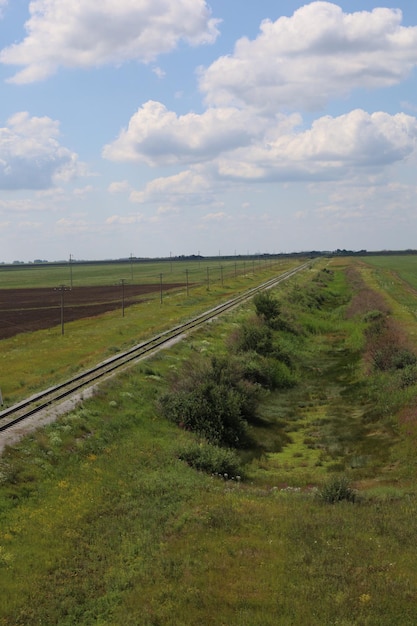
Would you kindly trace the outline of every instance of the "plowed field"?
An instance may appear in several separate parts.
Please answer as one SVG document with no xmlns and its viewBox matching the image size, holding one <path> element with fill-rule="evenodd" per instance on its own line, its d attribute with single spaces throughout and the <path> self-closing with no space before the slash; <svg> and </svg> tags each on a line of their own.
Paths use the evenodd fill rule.
<svg viewBox="0 0 417 626">
<path fill-rule="evenodd" d="M 0 289 L 0 339 L 8 338 L 20 333 L 49 328 L 61 324 L 61 292 L 50 288 L 34 288 L 32 289 Z M 64 292 L 64 318 L 66 322 L 99 315 L 109 311 L 122 308 L 122 291 L 120 286 L 106 286 L 102 287 L 76 287 Z M 147 295 L 160 291 L 160 284 L 151 284 L 147 285 L 124 285 L 124 307 L 146 300 Z M 164 285 L 164 290 L 181 287 L 181 284 Z"/>
</svg>

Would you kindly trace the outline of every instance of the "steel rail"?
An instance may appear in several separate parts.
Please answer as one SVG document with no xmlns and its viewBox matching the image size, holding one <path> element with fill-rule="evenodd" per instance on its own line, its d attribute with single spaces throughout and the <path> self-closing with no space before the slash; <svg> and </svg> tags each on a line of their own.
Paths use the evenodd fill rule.
<svg viewBox="0 0 417 626">
<path fill-rule="evenodd" d="M 309 262 L 285 272 L 243 293 L 200 314 L 188 321 L 178 325 L 105 360 L 65 381 L 31 396 L 24 400 L 0 412 L 0 432 L 5 431 L 13 425 L 70 396 L 81 391 L 85 387 L 94 385 L 100 380 L 124 368 L 132 362 L 144 357 L 166 345 L 174 339 L 201 326 L 208 321 L 228 311 L 249 300 L 260 291 L 269 289 L 290 278 L 310 265 Z"/>
</svg>

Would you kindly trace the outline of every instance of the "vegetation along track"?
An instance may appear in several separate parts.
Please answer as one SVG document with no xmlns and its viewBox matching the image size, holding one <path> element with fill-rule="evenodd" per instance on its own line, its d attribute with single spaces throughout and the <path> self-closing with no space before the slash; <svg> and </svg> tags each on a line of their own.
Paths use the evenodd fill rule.
<svg viewBox="0 0 417 626">
<path fill-rule="evenodd" d="M 311 264 L 309 262 L 290 270 L 253 288 L 238 296 L 212 308 L 188 321 L 158 335 L 112 357 L 58 385 L 51 387 L 24 400 L 0 412 L 0 432 L 5 431 L 12 426 L 39 413 L 44 409 L 75 394 L 109 376 L 124 368 L 131 363 L 160 349 L 185 333 L 195 329 L 219 315 L 224 313 L 250 299 L 258 292 L 272 287 L 290 278 L 300 271 L 305 269 Z"/>
</svg>

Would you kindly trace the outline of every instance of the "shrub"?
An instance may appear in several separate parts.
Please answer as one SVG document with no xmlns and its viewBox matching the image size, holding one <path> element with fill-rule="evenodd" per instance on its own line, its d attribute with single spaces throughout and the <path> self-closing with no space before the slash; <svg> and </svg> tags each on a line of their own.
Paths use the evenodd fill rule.
<svg viewBox="0 0 417 626">
<path fill-rule="evenodd" d="M 267 323 L 271 322 L 280 316 L 280 305 L 278 301 L 273 297 L 270 291 L 263 291 L 254 296 L 253 300 L 255 305 L 257 317 L 258 315 L 260 317 Z"/>
<path fill-rule="evenodd" d="M 241 463 L 239 457 L 233 450 L 221 448 L 217 446 L 207 443 L 193 443 L 180 450 L 179 454 L 179 458 L 195 469 L 211 474 L 220 474 L 229 478 L 233 478 L 242 476 Z"/>
<path fill-rule="evenodd" d="M 273 337 L 271 329 L 267 325 L 262 322 L 260 318 L 252 317 L 242 323 L 240 327 L 235 332 L 231 338 L 230 344 L 232 349 L 237 352 L 255 352 L 264 355 L 270 354 L 273 350 Z"/>
<path fill-rule="evenodd" d="M 345 500 L 352 503 L 356 501 L 357 495 L 355 491 L 351 488 L 347 477 L 342 475 L 343 476 L 334 476 L 319 490 L 318 495 L 320 500 L 326 503 L 333 504 L 337 502 Z"/>
<path fill-rule="evenodd" d="M 267 357 L 253 353 L 248 353 L 243 364 L 243 374 L 245 379 L 266 389 L 273 390 L 281 388 L 288 388 L 294 385 L 296 380 L 290 369 L 285 363 L 277 361 L 275 358 Z"/>
<path fill-rule="evenodd" d="M 272 379 L 271 368 L 269 359 L 260 355 L 255 352 L 249 352 L 241 357 L 242 373 L 245 380 L 260 386 L 270 389 L 272 388 Z"/>
<path fill-rule="evenodd" d="M 415 354 L 406 348 L 399 348 L 396 353 L 393 357 L 393 367 L 396 369 L 404 369 L 413 366 L 417 363 L 417 358 Z"/>
<path fill-rule="evenodd" d="M 207 367 L 197 363 L 188 378 L 183 375 L 173 383 L 172 390 L 160 398 L 160 406 L 165 417 L 182 427 L 198 434 L 214 444 L 229 447 L 245 447 L 249 442 L 247 431 L 247 421 L 254 420 L 257 401 L 257 388 L 248 381 L 244 380 L 238 363 L 230 360 L 213 358 Z"/>
<path fill-rule="evenodd" d="M 274 376 L 273 379 L 274 389 L 287 389 L 292 387 L 296 385 L 298 381 L 296 376 L 291 370 L 286 363 L 279 361 L 275 361 L 273 371 Z"/>
<path fill-rule="evenodd" d="M 403 332 L 397 323 L 392 318 L 381 318 L 373 321 L 368 327 L 365 334 L 366 338 L 366 352 L 375 369 L 380 371 L 399 370 L 415 365 L 417 362 L 417 356 L 407 347 L 407 340 Z"/>
<path fill-rule="evenodd" d="M 405 388 L 415 384 L 417 381 L 417 367 L 414 365 L 408 365 L 400 370 L 399 374 L 400 380 L 400 387 Z"/>
<path fill-rule="evenodd" d="M 379 321 L 385 319 L 386 314 L 384 313 L 380 310 L 372 310 L 367 312 L 366 312 L 363 317 L 363 321 L 367 323 L 369 323 Z"/>
</svg>

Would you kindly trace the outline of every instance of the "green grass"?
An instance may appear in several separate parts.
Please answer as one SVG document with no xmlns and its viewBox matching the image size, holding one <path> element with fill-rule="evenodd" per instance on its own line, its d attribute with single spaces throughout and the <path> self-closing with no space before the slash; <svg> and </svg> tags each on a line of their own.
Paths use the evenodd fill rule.
<svg viewBox="0 0 417 626">
<path fill-rule="evenodd" d="M 363 259 L 367 266 L 367 272 L 364 270 L 365 275 L 369 283 L 372 284 L 385 294 L 390 306 L 397 316 L 401 318 L 403 324 L 414 341 L 417 346 L 417 336 L 415 330 L 415 323 L 417 319 L 416 299 L 417 279 L 417 256 L 411 255 L 407 256 L 379 257 L 367 257 Z"/>
<path fill-rule="evenodd" d="M 417 290 L 417 255 L 393 255 L 385 256 L 367 256 L 362 259 L 365 263 L 371 266 L 382 269 L 388 273 L 398 273 L 399 276 Z"/>
<path fill-rule="evenodd" d="M 406 408 L 398 397 L 388 413 L 396 430 L 373 447 L 376 437 L 387 433 L 384 417 L 362 429 L 361 415 L 371 401 L 376 403 L 387 380 L 366 378 L 352 340 L 353 323 L 343 319 L 338 304 L 304 313 L 315 332 L 286 337 L 301 376 L 299 386 L 264 397 L 259 438 L 270 450 L 248 462 L 245 481 L 222 480 L 193 470 L 178 458 L 180 450 L 194 442 L 192 435 L 161 419 L 156 401 L 167 386 L 170 371 L 179 370 L 191 354 L 205 357 L 224 353 L 228 335 L 253 308 L 249 305 L 195 333 L 190 341 L 179 344 L 103 386 L 97 396 L 72 413 L 9 449 L 0 462 L 0 626 L 59 625 L 194 626 L 198 624 L 242 626 L 347 625 L 412 626 L 417 622 L 415 548 L 417 526 L 416 465 L 417 421 L 411 394 Z M 358 501 L 325 505 L 316 494 L 319 488 L 341 471 L 334 466 L 340 464 L 359 493 Z M 344 301 L 348 286 L 336 275 L 332 289 Z M 391 398 L 387 390 L 379 402 L 386 404 Z M 273 438 L 282 451 L 273 450 Z M 372 458 L 361 465 L 360 456 Z"/>
</svg>

